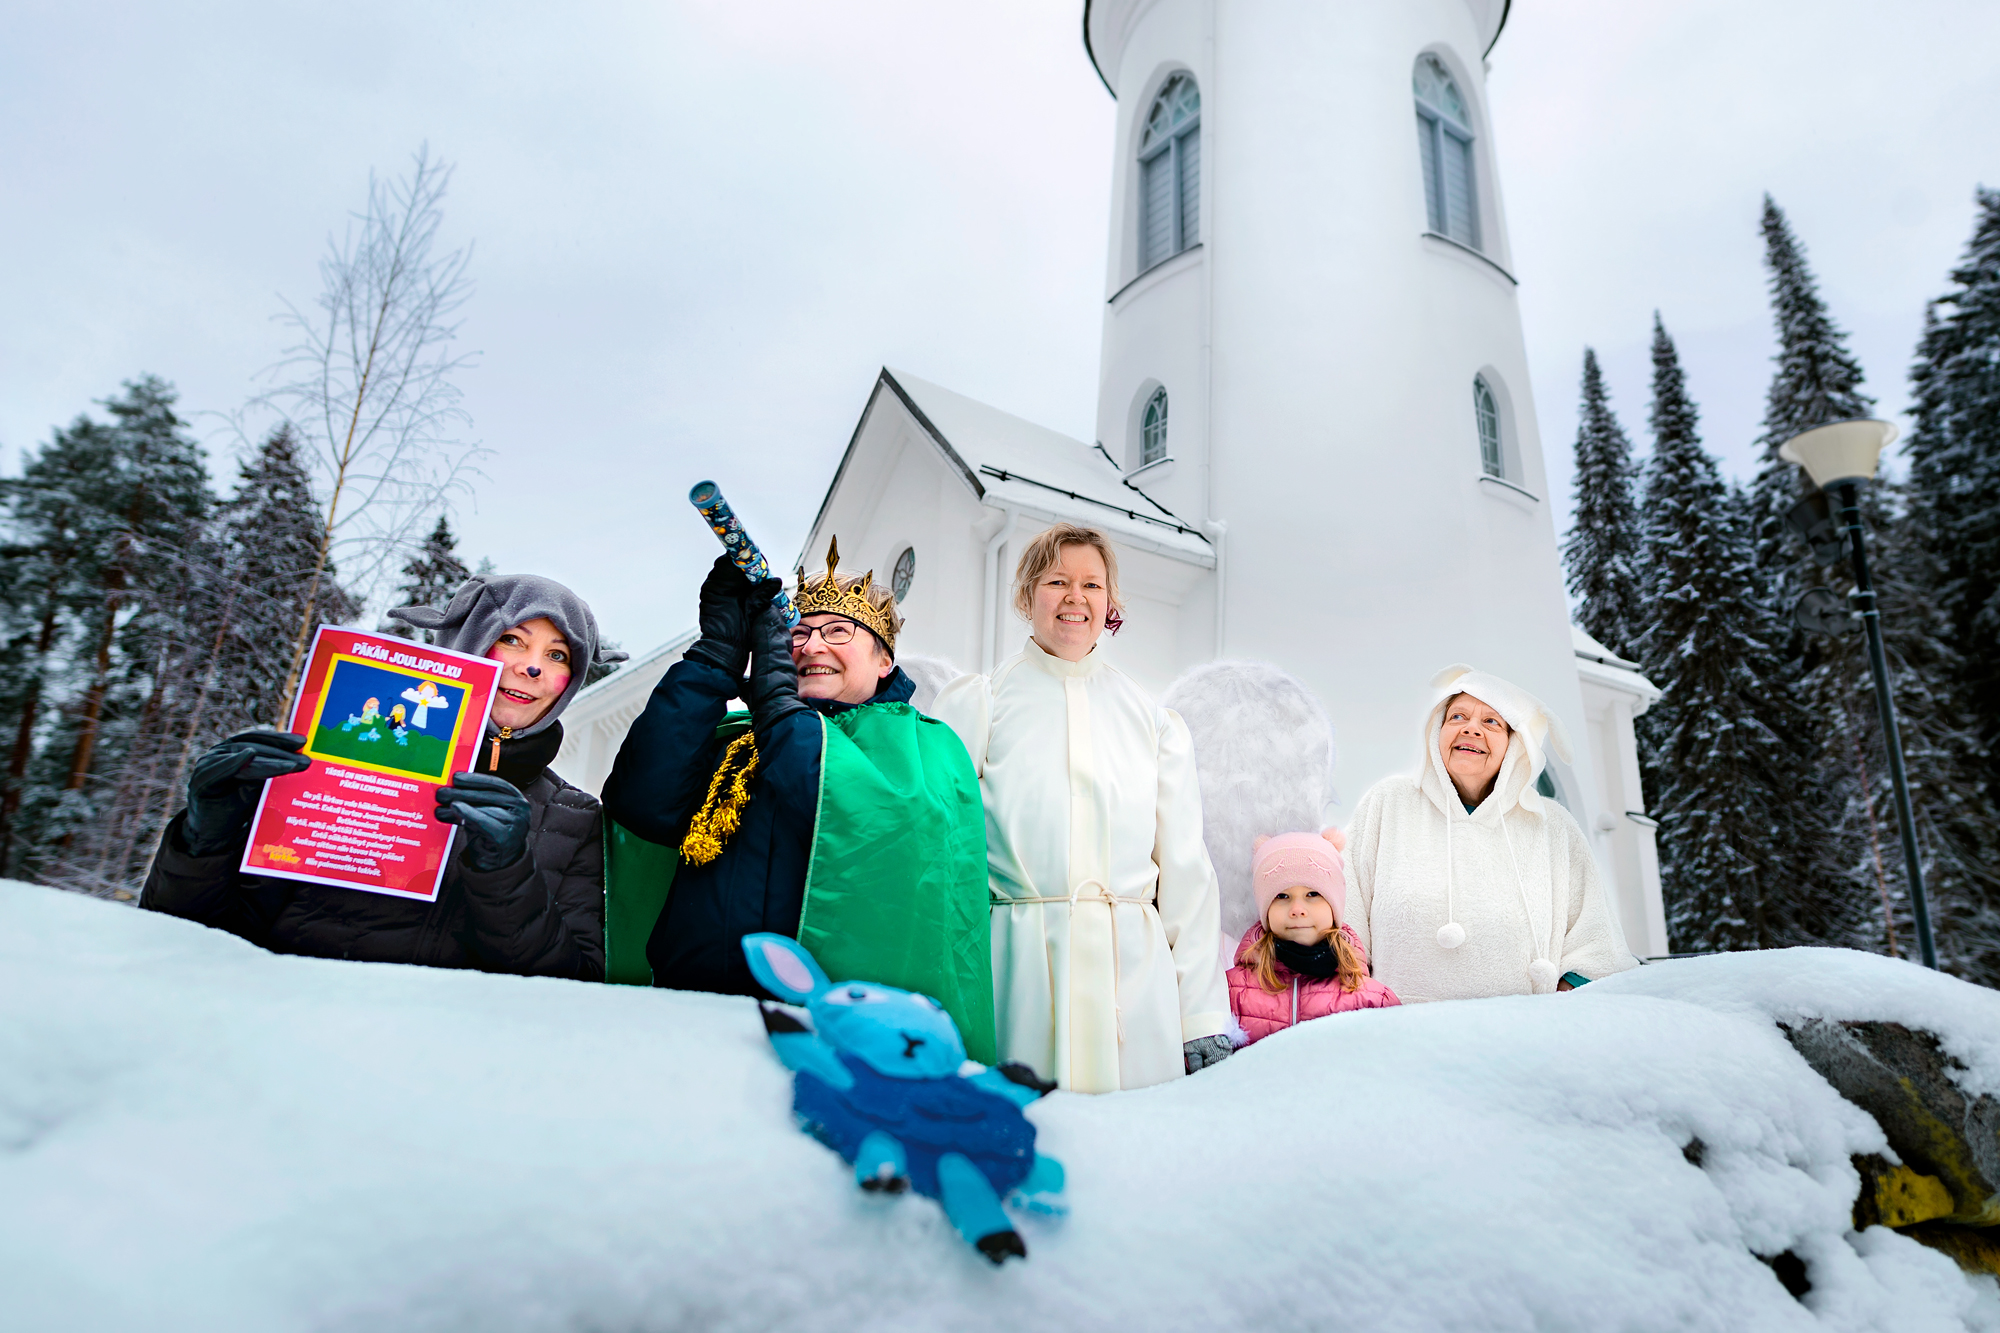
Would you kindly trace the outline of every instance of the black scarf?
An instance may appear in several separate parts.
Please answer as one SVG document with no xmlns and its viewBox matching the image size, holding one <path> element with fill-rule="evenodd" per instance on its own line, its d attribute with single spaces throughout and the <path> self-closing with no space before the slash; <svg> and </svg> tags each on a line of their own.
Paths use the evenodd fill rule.
<svg viewBox="0 0 2000 1333">
<path fill-rule="evenodd" d="M 1319 942 L 1310 946 L 1302 945 L 1281 937 L 1274 937 L 1276 959 L 1292 971 L 1306 977 L 1326 979 L 1336 976 L 1338 971 L 1338 959 L 1329 936 Z"/>
<path fill-rule="evenodd" d="M 553 722 L 546 728 L 532 734 L 499 740 L 497 748 L 498 766 L 494 764 L 496 738 L 489 735 L 482 739 L 474 758 L 473 772 L 494 773 L 523 792 L 538 779 L 553 761 L 561 747 L 563 732 L 560 722 Z"/>
</svg>

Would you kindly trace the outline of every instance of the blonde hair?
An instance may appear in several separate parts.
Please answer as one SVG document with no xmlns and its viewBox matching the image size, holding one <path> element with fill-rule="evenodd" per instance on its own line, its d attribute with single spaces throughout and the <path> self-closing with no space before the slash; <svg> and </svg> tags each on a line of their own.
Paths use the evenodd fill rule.
<svg viewBox="0 0 2000 1333">
<path fill-rule="evenodd" d="M 1251 948 L 1247 960 L 1247 965 L 1263 990 L 1274 995 L 1287 988 L 1277 975 L 1276 937 L 1266 921 L 1263 925 L 1264 933 Z M 1342 928 L 1337 923 L 1331 932 L 1330 940 L 1337 963 L 1337 978 L 1344 992 L 1351 993 L 1357 990 L 1367 973 L 1358 953 Z"/>
<path fill-rule="evenodd" d="M 1109 619 L 1122 614 L 1123 605 L 1119 587 L 1117 559 L 1109 539 L 1102 531 L 1067 522 L 1060 522 L 1038 535 L 1027 544 L 1017 565 L 1013 594 L 1015 608 L 1024 619 L 1033 620 L 1034 589 L 1043 576 L 1060 561 L 1062 547 L 1070 545 L 1091 545 L 1099 551 L 1105 566 Z"/>
</svg>

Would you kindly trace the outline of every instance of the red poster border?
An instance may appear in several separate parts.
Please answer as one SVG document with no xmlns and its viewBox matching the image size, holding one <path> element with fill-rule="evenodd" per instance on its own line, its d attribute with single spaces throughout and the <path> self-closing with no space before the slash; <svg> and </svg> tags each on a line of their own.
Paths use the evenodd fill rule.
<svg viewBox="0 0 2000 1333">
<path fill-rule="evenodd" d="M 399 652 L 419 653 L 434 660 L 463 662 L 491 669 L 491 678 L 476 714 L 479 720 L 463 759 L 470 769 L 497 694 L 501 665 L 497 660 L 358 629 L 321 623 L 312 638 L 298 690 L 288 714 L 288 729 L 309 737 L 298 725 L 322 646 L 331 635 L 368 639 Z M 249 864 L 274 782 L 288 779 L 273 779 L 265 783 L 250 824 L 251 835 L 244 847 L 241 872 L 424 902 L 436 902 L 458 833 L 456 826 L 441 825 L 448 833 L 428 892 L 361 884 L 317 874 Z M 455 721 L 444 782 L 416 778 L 407 771 L 387 769 L 343 758 L 337 762 L 367 772 L 384 773 L 406 781 L 416 780 L 433 789 L 447 785 L 472 711 L 468 709 Z M 328 653 L 327 681 L 323 681 L 314 708 L 323 711 L 334 660 L 355 655 L 336 651 Z M 391 663 L 356 657 L 375 667 L 423 676 L 428 674 Z M 335 761 L 308 756 L 316 767 Z M 476 690 L 467 696 L 469 701 L 478 699 Z"/>
</svg>

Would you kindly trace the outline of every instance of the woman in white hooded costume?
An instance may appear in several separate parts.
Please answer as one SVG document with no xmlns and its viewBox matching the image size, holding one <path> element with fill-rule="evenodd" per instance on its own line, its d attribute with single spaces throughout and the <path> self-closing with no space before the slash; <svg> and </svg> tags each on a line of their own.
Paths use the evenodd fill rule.
<svg viewBox="0 0 2000 1333">
<path fill-rule="evenodd" d="M 963 676 L 940 692 L 933 711 L 962 737 L 980 778 L 986 814 L 997 1035 L 1001 1061 L 1022 1061 L 1067 1090 L 1102 1093 L 1159 1084 L 1227 1056 L 1230 1016 L 1220 952 L 1217 880 L 1203 842 L 1200 792 L 1187 726 L 1096 653 L 1097 638 L 1118 613 L 1115 558 L 1103 534 L 1063 523 L 1030 542 L 1016 571 L 1015 606 L 1035 629 L 1023 651 L 986 676 Z"/>
<path fill-rule="evenodd" d="M 1373 959 L 1375 976 L 1408 1002 L 1552 992 L 1636 966 L 1612 914 L 1586 837 L 1569 812 L 1536 790 L 1548 747 L 1567 762 L 1570 747 L 1559 720 L 1534 696 L 1495 676 L 1454 665 L 1432 679 L 1440 694 L 1424 719 L 1422 761 L 1413 774 L 1382 779 L 1363 795 L 1348 828 L 1354 925 Z"/>
</svg>

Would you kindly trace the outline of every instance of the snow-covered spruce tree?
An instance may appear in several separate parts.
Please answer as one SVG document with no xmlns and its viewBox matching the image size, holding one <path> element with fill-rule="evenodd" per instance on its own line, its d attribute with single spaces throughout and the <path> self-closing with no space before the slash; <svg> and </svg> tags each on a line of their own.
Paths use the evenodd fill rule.
<svg viewBox="0 0 2000 1333">
<path fill-rule="evenodd" d="M 435 527 L 426 539 L 420 552 L 401 569 L 402 580 L 396 587 L 397 606 L 446 606 L 458 589 L 470 575 L 468 568 L 454 553 L 458 542 L 444 514 L 440 514 Z M 399 622 L 390 622 L 384 625 L 384 631 L 408 637 L 420 637 L 425 643 L 436 643 L 435 632 L 413 630 Z"/>
<path fill-rule="evenodd" d="M 1760 567 L 1769 572 L 1773 597 L 1781 599 L 1817 582 L 1809 554 L 1785 526 L 1785 515 L 1811 486 L 1798 467 L 1777 457 L 1777 449 L 1798 432 L 1832 421 L 1869 416 L 1875 401 L 1860 391 L 1864 373 L 1846 346 L 1846 334 L 1834 324 L 1817 290 L 1817 282 L 1783 212 L 1767 194 L 1761 222 L 1778 350 L 1760 440 L 1762 459 L 1752 492 L 1758 502 L 1757 554 Z"/>
<path fill-rule="evenodd" d="M 1992 756 L 1993 777 L 2000 781 L 2000 191 L 1980 189 L 1977 198 L 1979 215 L 1962 263 L 1950 273 L 1954 288 L 1931 304 L 1911 372 L 1915 425 L 1904 451 L 1909 459 L 1908 512 L 1912 533 L 1934 560 L 1932 595 L 1949 620 L 1949 637 L 1965 663 L 1968 701 Z"/>
<path fill-rule="evenodd" d="M 150 619 L 181 614 L 187 572 L 208 560 L 199 549 L 212 499 L 200 450 L 172 409 L 176 395 L 171 386 L 151 376 L 128 382 L 122 395 L 105 403 L 113 422 L 87 431 L 75 426 L 50 447 L 58 466 L 45 472 L 31 464 L 21 478 L 35 508 L 67 527 L 67 536 L 46 531 L 56 544 L 71 543 L 74 555 L 65 562 L 57 589 L 58 619 L 69 622 L 47 664 L 68 696 L 37 725 L 23 779 L 18 831 L 33 835 L 15 848 L 39 878 L 73 887 L 97 889 L 92 877 L 114 819 L 111 805 L 136 741 L 158 716 L 172 675 L 148 650 Z"/>
<path fill-rule="evenodd" d="M 1981 189 L 1976 196 L 1977 218 L 1964 258 L 1951 275 L 1954 288 L 1931 305 L 1911 373 L 1915 425 L 1905 450 L 1911 464 L 1897 551 L 1887 575 L 1902 585 L 1883 591 L 1885 631 L 1906 623 L 1931 634 L 1910 646 L 1891 639 L 1900 659 L 1925 651 L 1941 659 L 1927 671 L 1898 671 L 1898 703 L 1913 767 L 1937 768 L 1934 781 L 1918 783 L 1917 815 L 1941 965 L 1969 979 L 2000 987 L 2000 856 L 1994 851 L 1997 797 L 2000 793 L 2000 614 L 2000 548 L 2000 191 Z M 1913 689 L 1926 689 L 1931 698 L 1904 701 Z"/>
<path fill-rule="evenodd" d="M 1638 516 L 1634 500 L 1635 471 L 1630 442 L 1611 408 L 1595 350 L 1584 348 L 1579 426 L 1575 452 L 1575 523 L 1562 549 L 1571 594 L 1578 599 L 1577 619 L 1587 633 L 1618 655 L 1634 659 L 1637 628 L 1641 621 L 1640 541 Z"/>
<path fill-rule="evenodd" d="M 1776 453 L 1791 436 L 1830 421 L 1868 416 L 1875 401 L 1862 391 L 1863 373 L 1821 298 L 1804 253 L 1781 210 L 1766 196 L 1762 223 L 1778 352 L 1760 442 L 1764 454 L 1754 486 L 1757 566 L 1767 601 L 1784 626 L 1784 672 L 1800 705 L 1819 721 L 1817 763 L 1826 780 L 1812 879 L 1823 909 L 1820 942 L 1880 950 L 1896 948 L 1894 919 L 1906 896 L 1897 827 L 1865 645 L 1860 635 L 1810 639 L 1791 623 L 1790 608 L 1808 587 L 1825 586 L 1844 598 L 1854 585 L 1846 564 L 1822 571 L 1804 542 L 1786 526 L 1785 515 L 1813 486 L 1802 470 Z M 1912 607 L 1891 605 L 1898 565 L 1894 489 L 1884 482 L 1864 488 L 1863 506 L 1893 668 L 1897 666 Z M 1916 648 L 1895 674 L 1904 677 L 1935 655 Z M 1906 726 L 1925 724 L 1922 710 L 1904 714 Z M 1925 681 L 1900 681 L 1922 699 Z"/>
<path fill-rule="evenodd" d="M 219 678 L 228 691 L 206 702 L 220 713 L 211 727 L 218 736 L 279 717 L 288 711 L 293 700 L 283 694 L 290 649 L 287 638 L 313 601 L 313 612 L 328 624 L 352 624 L 362 611 L 358 600 L 338 582 L 336 565 L 329 558 L 315 595 L 313 580 L 320 536 L 319 501 L 294 428 L 285 422 L 270 432 L 251 457 L 240 465 L 235 494 L 221 506 L 220 517 L 229 578 L 223 592 L 230 609 L 220 628 L 225 630 Z"/>
<path fill-rule="evenodd" d="M 22 877 L 40 839 L 40 825 L 61 785 L 50 787 L 37 762 L 60 715 L 79 606 L 88 607 L 96 557 L 107 540 L 93 498 L 104 490 L 106 474 L 116 465 L 113 432 L 106 425 L 81 416 L 25 461 L 20 477 L 0 480 L 6 532 L 7 580 L 0 588 L 7 609 L 9 656 L 20 663 L 0 726 L 7 745 L 6 767 L 0 777 L 0 875 Z"/>
<path fill-rule="evenodd" d="M 1662 877 L 1670 941 L 1676 951 L 1760 948 L 1795 942 L 1800 933 L 1801 848 L 1810 834 L 1798 817 L 1811 803 L 1812 769 L 1798 756 L 1796 738 L 1808 733 L 1784 689 L 1774 689 L 1773 617 L 1756 593 L 1747 502 L 1727 486 L 1700 441 L 1697 420 L 1673 342 L 1656 316 L 1653 344 L 1653 454 L 1644 472 L 1643 540 L 1648 618 L 1638 644 L 1641 663 L 1664 695 L 1640 721 L 1655 788 L 1649 802 L 1659 821 Z"/>
</svg>

